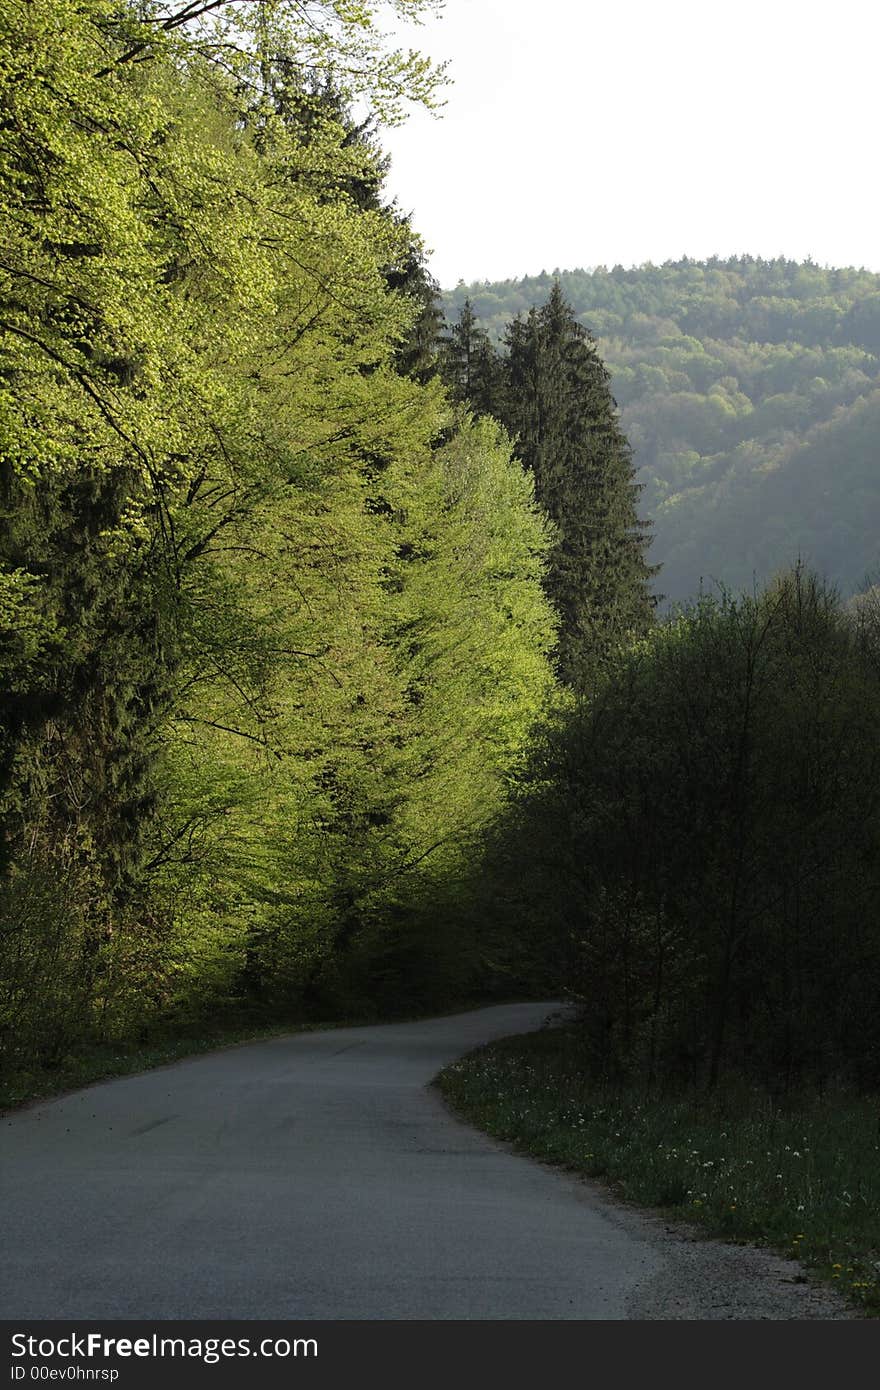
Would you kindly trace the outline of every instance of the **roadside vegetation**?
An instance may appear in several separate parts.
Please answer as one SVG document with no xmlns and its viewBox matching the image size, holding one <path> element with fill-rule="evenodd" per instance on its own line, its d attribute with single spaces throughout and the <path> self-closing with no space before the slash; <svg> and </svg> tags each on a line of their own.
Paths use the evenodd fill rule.
<svg viewBox="0 0 880 1390">
<path fill-rule="evenodd" d="M 817 577 L 796 569 L 755 595 L 702 597 L 640 640 L 623 645 L 596 677 L 545 725 L 515 786 L 486 874 L 488 904 L 509 914 L 511 932 L 527 939 L 582 1008 L 584 1045 L 592 1074 L 614 1084 L 686 1084 L 710 1091 L 729 1076 L 742 1076 L 784 1096 L 807 1084 L 841 1081 L 871 1092 L 880 1086 L 880 610 L 872 601 L 853 612 Z"/>
<path fill-rule="evenodd" d="M 775 1098 L 758 1086 L 730 1082 L 710 1098 L 687 1089 L 665 1092 L 640 1087 L 603 1085 L 592 1073 L 579 1030 L 565 1027 L 490 1044 L 448 1067 L 437 1080 L 445 1099 L 462 1118 L 533 1157 L 604 1182 L 617 1197 L 694 1222 L 708 1235 L 766 1245 L 801 1262 L 811 1274 L 829 1283 L 872 1316 L 880 1316 L 880 1132 L 876 1099 L 835 1087 Z"/>
<path fill-rule="evenodd" d="M 440 73 L 386 43 L 374 8 L 335 1 L 185 4 L 107 0 L 0 0 L 0 647 L 0 1071 L 53 1071 L 89 1048 L 138 1047 L 161 1035 L 206 1036 L 243 1018 L 257 1025 L 440 1007 L 475 990 L 486 961 L 459 921 L 483 830 L 505 800 L 506 782 L 551 691 L 555 618 L 541 584 L 551 530 L 501 426 L 453 407 L 436 373 L 438 314 L 418 237 L 383 192 L 385 162 L 373 132 L 414 102 L 436 102 Z M 397 13 L 417 18 L 427 0 L 398 0 Z"/>
</svg>

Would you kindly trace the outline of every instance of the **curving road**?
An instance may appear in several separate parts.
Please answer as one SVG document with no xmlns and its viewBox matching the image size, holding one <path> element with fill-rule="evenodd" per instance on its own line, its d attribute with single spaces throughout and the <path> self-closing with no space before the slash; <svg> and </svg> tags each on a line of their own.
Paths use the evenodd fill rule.
<svg viewBox="0 0 880 1390">
<path fill-rule="evenodd" d="M 619 1209 L 593 1187 L 511 1153 L 452 1118 L 428 1083 L 444 1064 L 482 1041 L 540 1026 L 556 1005 L 519 1003 L 429 1021 L 301 1034 L 238 1047 L 100 1085 L 3 1117 L 0 1180 L 4 1210 L 0 1313 L 5 1318 L 566 1319 L 686 1317 L 845 1317 L 830 1297 L 793 1283 L 788 1263 L 689 1238 L 654 1219 Z"/>
</svg>

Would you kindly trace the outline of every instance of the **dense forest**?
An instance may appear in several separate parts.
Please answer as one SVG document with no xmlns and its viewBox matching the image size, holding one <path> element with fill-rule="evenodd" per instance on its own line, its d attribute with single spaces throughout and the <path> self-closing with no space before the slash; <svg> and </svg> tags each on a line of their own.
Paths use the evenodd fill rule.
<svg viewBox="0 0 880 1390">
<path fill-rule="evenodd" d="M 367 11 L 340 4 L 128 6 L 114 0 L 3 2 L 2 48 L 2 537 L 2 855 L 0 1042 L 7 1061 L 56 1060 L 81 1038 L 135 1036 L 156 1021 L 257 1010 L 287 1017 L 407 1005 L 465 987 L 481 956 L 433 925 L 464 874 L 550 688 L 555 619 L 540 587 L 549 528 L 499 426 L 457 413 L 423 360 L 436 310 L 418 239 L 381 193 L 383 162 L 369 127 L 346 114 L 355 95 L 392 120 L 403 98 L 431 101 L 433 75 L 417 56 L 384 51 Z"/>
<path fill-rule="evenodd" d="M 802 550 L 838 580 L 859 584 L 876 550 L 877 295 L 871 276 L 757 262 L 564 276 L 499 293 L 482 286 L 446 327 L 418 237 L 385 192 L 380 130 L 411 101 L 433 103 L 439 75 L 417 55 L 387 48 L 370 5 L 220 2 L 179 6 L 109 0 L 0 0 L 0 196 L 5 211 L 0 277 L 0 1062 L 8 1069 L 57 1066 L 73 1049 L 216 1022 L 386 1016 L 483 997 L 563 990 L 581 1001 L 591 1064 L 603 1076 L 716 1083 L 728 1067 L 767 1077 L 833 1074 L 870 1086 L 880 1075 L 875 999 L 880 981 L 880 626 L 874 594 L 848 606 L 802 565 L 746 598 L 704 596 L 661 621 L 653 592 L 695 593 L 701 574 L 748 580 Z M 396 0 L 399 14 L 415 16 L 428 0 Z"/>
<path fill-rule="evenodd" d="M 561 272 L 557 278 L 579 321 L 596 336 L 644 486 L 640 509 L 655 525 L 654 561 L 663 566 L 657 590 L 674 601 L 696 594 L 701 581 L 750 588 L 800 559 L 827 575 L 847 596 L 880 573 L 880 276 L 868 271 L 745 257 Z M 494 343 L 500 343 L 511 319 L 548 299 L 554 278 L 544 273 L 521 280 L 458 286 L 443 297 L 452 320 L 467 301 Z"/>
</svg>

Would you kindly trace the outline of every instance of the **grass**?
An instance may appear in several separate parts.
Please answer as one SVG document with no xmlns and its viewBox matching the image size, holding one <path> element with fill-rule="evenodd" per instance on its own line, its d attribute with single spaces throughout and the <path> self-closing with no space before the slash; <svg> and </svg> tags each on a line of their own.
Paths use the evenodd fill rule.
<svg viewBox="0 0 880 1390">
<path fill-rule="evenodd" d="M 872 1316 L 880 1315 L 880 1108 L 879 1100 L 838 1093 L 806 1096 L 783 1106 L 759 1090 L 740 1085 L 713 1097 L 604 1088 L 592 1082 L 581 1065 L 575 1030 L 557 1028 L 506 1039 L 475 1051 L 442 1072 L 437 1083 L 450 1106 L 473 1124 L 534 1157 L 606 1182 L 620 1198 L 697 1222 L 710 1235 L 765 1245 L 796 1258 Z"/>
</svg>

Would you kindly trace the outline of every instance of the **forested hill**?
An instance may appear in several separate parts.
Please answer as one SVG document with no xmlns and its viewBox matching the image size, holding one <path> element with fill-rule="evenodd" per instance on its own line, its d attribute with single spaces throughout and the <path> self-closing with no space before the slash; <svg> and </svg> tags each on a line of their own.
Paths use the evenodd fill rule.
<svg viewBox="0 0 880 1390">
<path fill-rule="evenodd" d="M 694 594 L 702 580 L 751 587 L 800 555 L 849 594 L 880 572 L 880 277 L 866 270 L 824 268 L 811 263 L 743 258 L 558 272 L 562 290 L 581 323 L 592 331 L 612 375 L 612 386 L 645 488 L 639 505 L 656 526 L 651 560 L 663 564 L 657 585 L 670 600 Z M 443 296 L 447 313 L 453 319 L 467 299 L 493 339 L 500 340 L 510 319 L 548 298 L 554 277 L 544 272 L 521 280 L 458 286 Z"/>
</svg>

